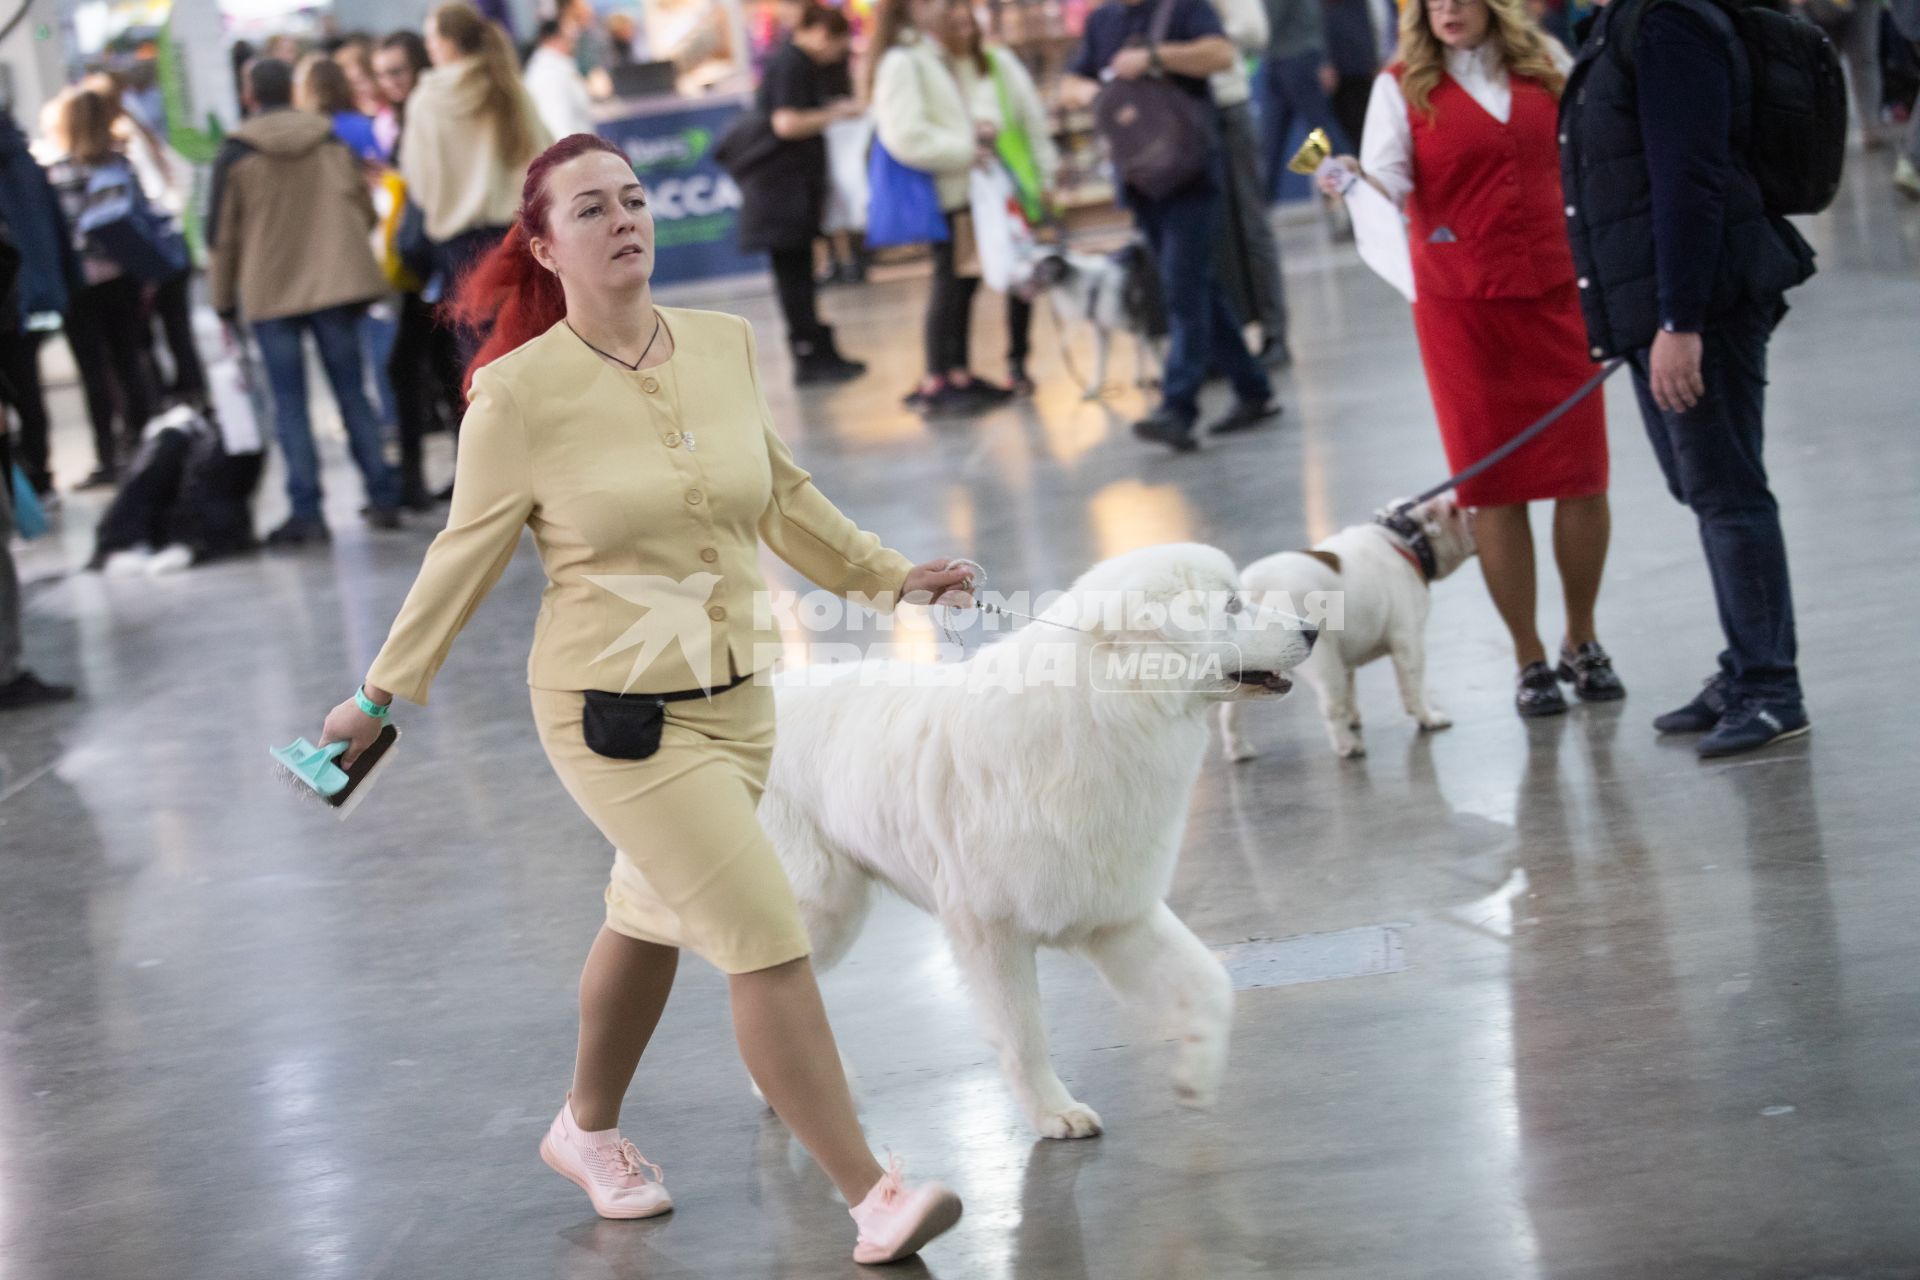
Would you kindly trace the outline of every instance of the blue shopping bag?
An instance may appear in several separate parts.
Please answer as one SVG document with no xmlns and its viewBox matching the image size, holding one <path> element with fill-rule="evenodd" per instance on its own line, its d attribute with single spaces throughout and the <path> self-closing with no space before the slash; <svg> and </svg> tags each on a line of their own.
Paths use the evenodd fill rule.
<svg viewBox="0 0 1920 1280">
<path fill-rule="evenodd" d="M 873 140 L 869 157 L 869 197 L 867 245 L 876 249 L 902 245 L 944 243 L 951 237 L 932 174 L 907 166 L 891 155 L 877 137 Z"/>
<path fill-rule="evenodd" d="M 12 466 L 11 483 L 11 495 L 15 529 L 23 539 L 33 540 L 47 532 L 48 524 L 43 507 L 32 485 L 19 465 Z M 4 536 L 4 531 L 0 529 L 0 536 Z"/>
</svg>

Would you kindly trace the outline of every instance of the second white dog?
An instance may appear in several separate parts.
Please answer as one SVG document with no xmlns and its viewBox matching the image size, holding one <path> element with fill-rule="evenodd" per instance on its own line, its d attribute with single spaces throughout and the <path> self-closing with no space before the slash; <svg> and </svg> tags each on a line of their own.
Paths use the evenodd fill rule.
<svg viewBox="0 0 1920 1280">
<path fill-rule="evenodd" d="M 873 661 L 793 673 L 776 683 L 779 735 L 760 815 L 792 879 L 822 971 L 841 959 L 859 932 L 876 882 L 939 918 L 1021 1108 L 1047 1138 L 1088 1137 L 1101 1131 L 1099 1115 L 1071 1096 L 1051 1065 L 1036 976 L 1037 947 L 1077 949 L 1091 959 L 1118 995 L 1153 1015 L 1179 1040 L 1173 1082 L 1182 1102 L 1205 1106 L 1217 1092 L 1227 1057 L 1232 991 L 1222 965 L 1164 903 L 1183 836 L 1191 790 L 1207 747 L 1206 709 L 1223 701 L 1277 696 L 1291 687 L 1284 673 L 1307 657 L 1314 638 L 1247 602 L 1230 558 L 1215 548 L 1182 543 L 1128 553 L 1095 566 L 1035 622 L 963 662 L 931 667 Z"/>
<path fill-rule="evenodd" d="M 1340 593 L 1342 606 L 1341 626 L 1328 628 L 1298 673 L 1315 689 L 1333 748 L 1344 759 L 1365 754 L 1353 677 L 1358 668 L 1385 656 L 1392 659 L 1405 709 L 1425 731 L 1449 728 L 1452 722 L 1428 701 L 1425 686 L 1425 631 L 1430 609 L 1430 584 L 1450 574 L 1474 555 L 1476 550 L 1467 514 L 1448 493 L 1408 510 L 1412 525 L 1397 530 L 1380 520 L 1345 528 L 1309 550 L 1284 552 L 1263 558 L 1243 570 L 1246 589 L 1265 604 L 1294 610 L 1313 593 Z M 1231 703 L 1221 708 L 1220 721 L 1227 759 L 1240 763 L 1258 754 L 1240 731 L 1239 708 Z"/>
</svg>

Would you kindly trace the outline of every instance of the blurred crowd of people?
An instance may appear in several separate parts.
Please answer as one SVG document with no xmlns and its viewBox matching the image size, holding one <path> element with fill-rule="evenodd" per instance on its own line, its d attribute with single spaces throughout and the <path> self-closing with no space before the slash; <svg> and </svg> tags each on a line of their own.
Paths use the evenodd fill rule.
<svg viewBox="0 0 1920 1280">
<path fill-rule="evenodd" d="M 857 30 L 847 11 L 802 0 L 768 0 L 770 36 L 752 109 L 739 127 L 740 247 L 768 254 L 799 384 L 836 383 L 864 375 L 819 312 L 821 246 L 831 282 L 863 278 L 867 221 L 912 222 L 931 254 L 921 374 L 904 403 L 927 416 L 965 416 L 1031 393 L 1032 289 L 1007 287 L 1005 377 L 979 372 L 970 321 L 981 278 L 970 205 L 982 169 L 1008 176 L 1019 218 L 1043 238 L 1057 230 L 1062 136 L 1091 114 L 1107 138 L 1117 195 L 1155 264 L 1168 338 L 1158 404 L 1134 426 L 1139 437 L 1184 452 L 1207 435 L 1260 427 L 1280 414 L 1272 375 L 1292 360 L 1280 255 L 1270 214 L 1295 137 L 1315 127 L 1411 220 L 1420 340 L 1430 368 L 1481 369 L 1470 403 L 1437 376 L 1433 394 L 1452 462 L 1469 462 L 1552 404 L 1606 354 L 1633 359 L 1651 434 L 1677 495 L 1699 509 L 1731 647 L 1711 700 L 1750 684 L 1793 724 L 1791 611 L 1772 500 L 1759 469 L 1759 384 L 1706 389 L 1700 351 L 1738 329 L 1731 367 L 1753 367 L 1803 246 L 1778 218 L 1784 256 L 1730 304 L 1720 283 L 1670 267 L 1722 235 L 1659 198 L 1642 247 L 1661 243 L 1659 297 L 1632 301 L 1647 323 L 1601 336 L 1582 248 L 1572 192 L 1562 220 L 1556 199 L 1455 209 L 1452 201 L 1484 196 L 1485 146 L 1438 97 L 1479 104 L 1507 147 L 1538 144 L 1503 180 L 1543 194 L 1569 147 L 1560 99 L 1587 31 L 1616 13 L 1542 0 L 1219 0 L 1114 0 L 1094 8 L 1058 83 L 1045 93 L 1020 53 L 993 40 L 971 0 L 881 0 Z M 485 316 L 461 325 L 442 305 L 465 270 L 507 236 L 530 163 L 556 138 L 594 130 L 611 71 L 642 56 L 632 24 L 600 19 L 589 0 L 567 0 L 518 48 L 499 15 L 456 0 L 432 9 L 421 32 L 345 33 L 313 48 L 287 37 L 233 50 L 243 115 L 203 177 L 169 146 L 151 86 L 96 72 L 47 103 L 34 144 L 11 119 L 0 123 L 0 215 L 22 261 L 0 333 L 0 381 L 18 426 L 9 439 L 27 488 L 56 502 L 37 355 L 49 332 L 62 329 L 81 375 L 96 457 L 78 488 L 114 485 L 164 408 L 209 406 L 209 377 L 192 320 L 195 264 L 182 229 L 197 217 L 209 303 L 228 333 L 221 359 L 257 346 L 292 510 L 265 542 L 286 547 L 328 540 L 304 355 L 310 337 L 349 440 L 370 526 L 389 530 L 448 497 L 425 477 L 424 437 L 459 430 L 462 374 L 484 338 Z M 1514 631 L 1524 715 L 1563 711 L 1559 682 L 1598 699 L 1621 693 L 1591 622 L 1607 540 L 1605 443 L 1595 399 L 1542 454 L 1481 480 L 1477 518 L 1489 582 Z M 1862 153 L 1893 151 L 1892 180 L 1920 198 L 1919 12 L 1900 0 L 1793 0 L 1845 52 Z M 1717 119 L 1747 110 L 1724 32 L 1674 29 L 1699 47 L 1672 69 L 1673 44 L 1650 62 L 1676 86 L 1728 75 L 1720 97 L 1688 109 L 1689 125 L 1645 124 L 1650 171 L 1681 173 L 1737 205 L 1758 145 Z M 1567 588 L 1568 629 L 1556 661 L 1532 632 L 1533 555 L 1524 504 L 1557 500 L 1555 549 Z M 1728 451 L 1706 461 L 1670 427 L 1712 398 Z M 1494 375 L 1516 343 L 1555 346 L 1526 386 Z M 1150 85 L 1144 142 L 1100 112 Z M 1202 428 L 1201 387 L 1222 377 L 1232 404 Z M 1735 582 L 1766 583 L 1758 613 Z M 1497 241 L 1501 260 L 1460 265 Z M 1750 234 L 1730 254 L 1766 257 Z M 1663 16 L 1708 0 L 1665 0 Z M 1495 317 L 1487 299 L 1524 302 Z"/>
</svg>

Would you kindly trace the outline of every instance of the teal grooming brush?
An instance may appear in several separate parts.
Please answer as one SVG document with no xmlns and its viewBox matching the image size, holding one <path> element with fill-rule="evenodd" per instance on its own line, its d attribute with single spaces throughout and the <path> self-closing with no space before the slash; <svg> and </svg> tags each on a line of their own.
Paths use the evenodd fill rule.
<svg viewBox="0 0 1920 1280">
<path fill-rule="evenodd" d="M 389 723 L 383 727 L 377 738 L 356 760 L 350 769 L 342 769 L 336 762 L 350 744 L 342 740 L 319 748 L 302 736 L 286 747 L 271 747 L 269 753 L 280 768 L 281 776 L 297 784 L 303 792 L 317 797 L 335 811 L 337 817 L 344 820 L 363 799 L 375 775 L 388 759 L 399 736 L 398 728 Z"/>
</svg>

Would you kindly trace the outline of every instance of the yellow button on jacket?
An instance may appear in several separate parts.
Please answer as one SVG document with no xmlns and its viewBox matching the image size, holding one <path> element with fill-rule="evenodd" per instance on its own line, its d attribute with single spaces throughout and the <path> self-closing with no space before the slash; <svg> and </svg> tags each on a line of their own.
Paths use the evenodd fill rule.
<svg viewBox="0 0 1920 1280">
<path fill-rule="evenodd" d="M 818 586 L 889 607 L 912 562 L 857 527 L 819 492 L 775 432 L 760 384 L 752 329 L 735 315 L 661 308 L 675 352 L 662 366 L 632 373 L 603 361 L 563 323 L 477 371 L 461 430 L 452 507 L 368 677 L 370 683 L 421 704 L 456 635 L 510 562 L 523 526 L 531 526 L 547 579 L 528 668 L 529 685 L 545 689 L 668 692 L 719 685 L 767 666 L 782 639 L 754 598 L 765 590 L 758 555 L 760 541 Z"/>
</svg>

